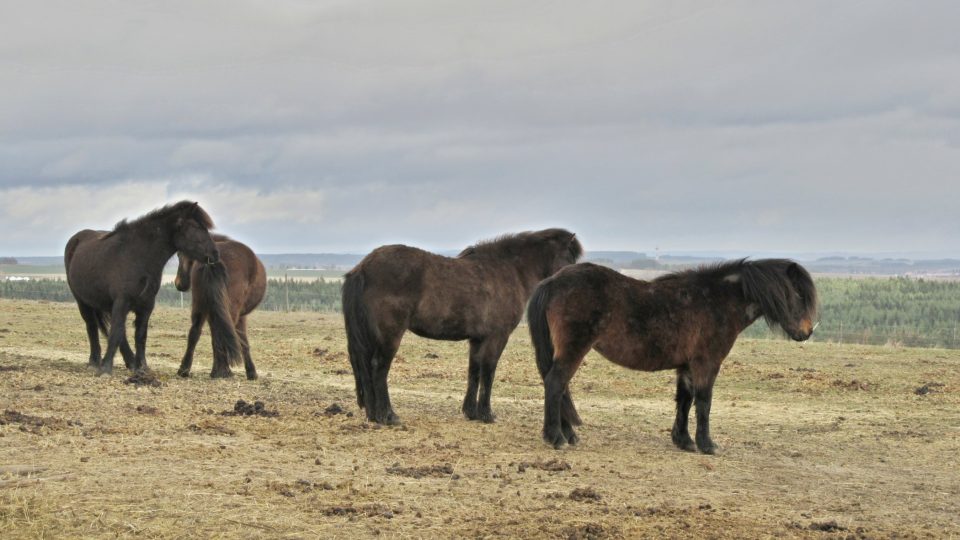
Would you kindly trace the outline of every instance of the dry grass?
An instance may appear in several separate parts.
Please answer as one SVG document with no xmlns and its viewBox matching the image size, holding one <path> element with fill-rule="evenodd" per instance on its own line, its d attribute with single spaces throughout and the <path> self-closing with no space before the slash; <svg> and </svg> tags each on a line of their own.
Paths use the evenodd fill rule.
<svg viewBox="0 0 960 540">
<path fill-rule="evenodd" d="M 466 371 L 466 345 L 407 337 L 390 377 L 394 404 L 405 425 L 387 429 L 365 423 L 356 408 L 341 322 L 338 317 L 301 313 L 256 313 L 251 319 L 251 338 L 261 380 L 208 380 L 209 344 L 204 338 L 190 380 L 175 377 L 188 323 L 184 310 L 158 309 L 153 318 L 147 357 L 163 386 L 128 386 L 121 362 L 113 377 L 95 377 L 86 367 L 85 333 L 74 305 L 0 300 L 0 537 L 372 537 L 520 537 L 605 538 L 653 536 L 688 537 L 960 536 L 960 351 L 741 341 L 725 363 L 714 394 L 714 438 L 723 451 L 715 457 L 679 452 L 671 444 L 673 374 L 627 372 L 592 354 L 572 383 L 583 420 L 580 446 L 556 452 L 541 442 L 542 391 L 525 328 L 515 333 L 502 359 L 493 401 L 499 422 L 487 425 L 465 421 L 458 412 Z M 263 402 L 277 417 L 223 416 L 240 399 Z M 930 393 L 915 394 L 926 383 Z"/>
</svg>

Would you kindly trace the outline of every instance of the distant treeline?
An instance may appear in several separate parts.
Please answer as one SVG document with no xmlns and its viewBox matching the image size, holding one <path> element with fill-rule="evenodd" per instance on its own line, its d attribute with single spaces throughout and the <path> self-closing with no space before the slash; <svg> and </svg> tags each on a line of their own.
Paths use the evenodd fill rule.
<svg viewBox="0 0 960 540">
<path fill-rule="evenodd" d="M 820 296 L 821 323 L 814 335 L 816 340 L 834 342 L 960 348 L 960 282 L 895 278 L 848 279 L 838 278 L 817 278 L 816 282 Z M 260 310 L 340 312 L 340 281 L 325 281 L 321 278 L 313 281 L 269 279 L 266 297 Z M 0 298 L 29 299 L 62 302 L 74 302 L 65 280 L 33 280 L 28 281 L 0 281 Z M 190 306 L 190 293 L 182 294 L 169 284 L 162 287 L 157 299 L 158 305 L 175 306 Z M 774 335 L 761 320 L 745 332 L 745 336 L 762 338 Z"/>
<path fill-rule="evenodd" d="M 815 333 L 816 340 L 851 343 L 960 348 L 960 282 L 901 278 L 857 279 L 821 278 L 815 279 L 820 299 L 820 325 Z M 761 320 L 745 332 L 746 336 L 761 337 L 772 334 Z"/>
<path fill-rule="evenodd" d="M 320 278 L 312 281 L 269 279 L 265 298 L 258 309 L 277 311 L 305 311 L 338 312 L 341 308 L 340 281 L 326 281 Z M 65 280 L 43 279 L 24 281 L 0 281 L 0 298 L 43 300 L 57 302 L 75 302 Z M 181 301 L 186 308 L 192 299 L 189 292 L 181 294 L 172 284 L 163 284 L 157 296 L 157 305 L 180 307 Z"/>
</svg>

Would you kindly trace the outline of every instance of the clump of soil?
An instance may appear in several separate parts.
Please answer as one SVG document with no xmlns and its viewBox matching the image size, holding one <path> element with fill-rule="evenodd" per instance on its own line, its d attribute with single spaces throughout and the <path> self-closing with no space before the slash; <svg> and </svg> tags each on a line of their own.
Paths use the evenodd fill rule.
<svg viewBox="0 0 960 540">
<path fill-rule="evenodd" d="M 187 427 L 192 431 L 199 434 L 216 435 L 235 435 L 235 431 L 219 424 L 208 420 L 204 420 L 195 424 L 191 424 Z"/>
<path fill-rule="evenodd" d="M 316 347 L 312 352 L 313 356 L 322 360 L 329 361 L 341 360 L 347 357 L 342 351 L 331 351 L 326 348 L 322 348 Z"/>
<path fill-rule="evenodd" d="M 164 384 L 162 382 L 151 370 L 145 370 L 141 371 L 137 371 L 130 377 L 124 380 L 124 384 L 132 384 L 137 387 L 141 386 L 160 387 Z"/>
<path fill-rule="evenodd" d="M 147 415 L 156 416 L 160 414 L 159 410 L 155 407 L 147 405 L 138 405 L 135 410 L 139 413 Z"/>
<path fill-rule="evenodd" d="M 319 416 L 330 417 L 342 414 L 346 415 L 348 417 L 353 417 L 354 413 L 347 411 L 338 403 L 333 403 L 321 412 L 315 414 L 315 416 Z"/>
<path fill-rule="evenodd" d="M 943 387 L 945 385 L 943 383 L 935 382 L 929 382 L 915 389 L 914 393 L 917 395 L 925 395 L 931 393 L 937 392 L 937 388 Z"/>
<path fill-rule="evenodd" d="M 590 487 L 584 488 L 575 488 L 568 496 L 569 499 L 580 502 L 599 502 L 601 498 L 600 494 Z"/>
<path fill-rule="evenodd" d="M 360 515 L 368 517 L 383 517 L 391 520 L 396 514 L 401 512 L 398 510 L 391 510 L 388 506 L 377 503 L 357 507 L 351 505 L 339 506 L 332 506 L 323 510 L 322 513 L 327 516 L 351 516 Z"/>
<path fill-rule="evenodd" d="M 600 540 L 604 538 L 615 537 L 619 536 L 619 531 L 614 529 L 609 530 L 601 525 L 596 523 L 590 523 L 582 525 L 568 527 L 562 530 L 561 534 L 568 540 Z"/>
<path fill-rule="evenodd" d="M 448 463 L 441 465 L 435 465 L 415 467 L 402 467 L 398 462 L 385 469 L 387 473 L 418 479 L 426 477 L 441 477 L 449 475 L 453 475 L 454 471 L 452 465 Z"/>
<path fill-rule="evenodd" d="M 249 403 L 241 399 L 236 402 L 232 411 L 224 411 L 219 414 L 223 416 L 249 416 L 276 417 L 280 416 L 279 412 L 275 410 L 267 410 L 264 403 L 260 401 Z"/>
<path fill-rule="evenodd" d="M 14 410 L 6 409 L 0 417 L 0 425 L 15 424 L 20 424 L 20 430 L 26 432 L 37 434 L 41 434 L 41 428 L 46 427 L 53 429 L 62 429 L 71 426 L 83 426 L 79 421 L 59 419 L 61 418 L 40 417 L 24 414 Z"/>
<path fill-rule="evenodd" d="M 571 466 L 565 461 L 557 458 L 553 458 L 547 461 L 543 461 L 539 460 L 535 462 L 521 462 L 517 464 L 518 472 L 522 473 L 526 471 L 527 468 L 534 468 L 545 471 L 554 472 L 570 470 Z"/>
<path fill-rule="evenodd" d="M 867 391 L 872 389 L 873 385 L 865 381 L 861 381 L 854 379 L 848 382 L 838 379 L 833 381 L 833 386 L 848 390 Z"/>
<path fill-rule="evenodd" d="M 834 520 L 822 522 L 811 522 L 808 527 L 809 530 L 828 532 L 846 531 L 848 529 L 840 525 Z"/>
<path fill-rule="evenodd" d="M 0 365 L 0 372 L 15 371 L 23 371 L 25 367 L 21 366 L 10 366 Z"/>
<path fill-rule="evenodd" d="M 441 358 L 436 354 L 431 352 L 429 352 L 424 355 L 424 358 L 429 359 L 437 359 Z"/>
</svg>

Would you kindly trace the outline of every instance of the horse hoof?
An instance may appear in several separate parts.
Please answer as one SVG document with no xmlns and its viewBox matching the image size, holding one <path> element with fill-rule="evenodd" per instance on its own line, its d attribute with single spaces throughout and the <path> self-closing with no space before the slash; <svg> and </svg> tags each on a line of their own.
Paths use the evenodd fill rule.
<svg viewBox="0 0 960 540">
<path fill-rule="evenodd" d="M 477 420 L 479 417 L 475 405 L 471 407 L 464 405 L 461 409 L 465 417 L 469 420 Z"/>
<path fill-rule="evenodd" d="M 229 371 L 224 371 L 226 372 L 212 372 L 210 376 L 214 379 L 221 378 L 231 378 L 233 377 L 233 373 Z"/>
<path fill-rule="evenodd" d="M 251 373 L 247 373 L 247 379 L 250 380 L 257 380 L 258 378 L 258 374 L 255 372 Z"/>
<path fill-rule="evenodd" d="M 673 439 L 675 446 L 684 451 L 691 452 L 696 452 L 697 448 L 692 439 L 689 438 L 685 439 Z"/>
<path fill-rule="evenodd" d="M 177 371 L 177 375 L 182 378 L 188 378 L 190 375 L 190 371 L 181 369 Z"/>
<path fill-rule="evenodd" d="M 478 415 L 477 419 L 484 423 L 490 424 L 495 423 L 496 419 L 496 415 L 489 411 L 487 412 L 483 412 Z"/>
<path fill-rule="evenodd" d="M 545 432 L 543 436 L 545 442 L 550 445 L 555 449 L 561 449 L 567 441 L 563 435 L 559 432 L 552 435 Z"/>
<path fill-rule="evenodd" d="M 574 433 L 570 433 L 566 438 L 567 440 L 567 444 L 573 446 L 577 445 L 579 441 L 579 437 Z"/>
<path fill-rule="evenodd" d="M 112 369 L 106 369 L 100 368 L 102 369 L 98 369 L 97 374 L 98 378 L 100 376 L 112 376 Z"/>
<path fill-rule="evenodd" d="M 704 454 L 713 455 L 717 453 L 718 447 L 712 443 L 711 445 L 703 446 L 699 447 L 699 451 Z"/>
</svg>

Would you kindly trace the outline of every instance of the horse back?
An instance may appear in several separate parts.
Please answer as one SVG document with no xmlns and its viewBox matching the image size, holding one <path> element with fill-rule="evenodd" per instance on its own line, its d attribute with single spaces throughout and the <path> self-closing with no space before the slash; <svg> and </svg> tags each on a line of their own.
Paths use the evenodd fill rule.
<svg viewBox="0 0 960 540">
<path fill-rule="evenodd" d="M 511 330 L 519 322 L 526 298 L 517 274 L 502 267 L 469 258 L 454 258 L 441 256 L 408 246 L 394 245 L 377 248 L 350 272 L 363 274 L 365 288 L 364 293 L 365 303 L 373 313 L 382 312 L 382 318 L 403 319 L 416 334 L 437 339 L 463 339 L 485 335 L 495 331 Z"/>
<path fill-rule="evenodd" d="M 216 245 L 220 253 L 220 258 L 227 270 L 227 292 L 231 305 L 231 313 L 235 318 L 252 312 L 262 301 L 265 295 L 267 278 L 265 269 L 261 261 L 249 247 L 241 242 L 224 237 L 217 240 Z M 191 282 L 196 284 L 201 282 L 201 264 L 194 262 L 191 271 Z M 198 287 L 192 287 L 193 295 L 199 294 Z"/>
</svg>

